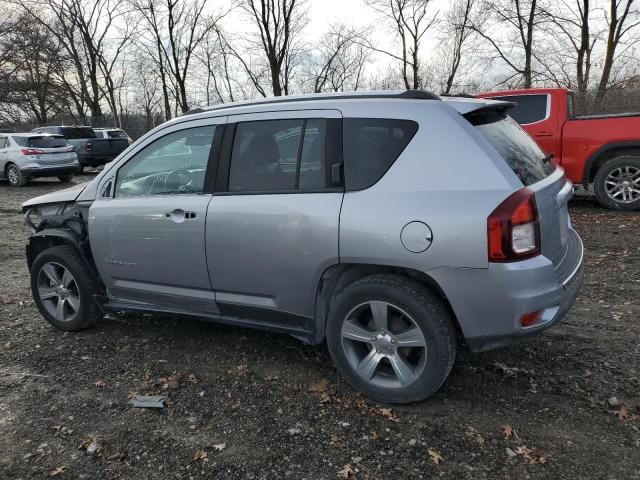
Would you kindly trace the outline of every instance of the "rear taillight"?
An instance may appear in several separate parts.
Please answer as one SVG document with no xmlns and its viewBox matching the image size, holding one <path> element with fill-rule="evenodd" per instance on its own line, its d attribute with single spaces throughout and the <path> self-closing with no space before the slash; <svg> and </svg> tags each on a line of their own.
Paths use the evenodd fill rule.
<svg viewBox="0 0 640 480">
<path fill-rule="evenodd" d="M 75 151 L 75 147 L 71 146 L 72 147 L 69 147 L 64 151 L 69 152 L 73 152 Z"/>
<path fill-rule="evenodd" d="M 37 155 L 44 154 L 44 151 L 40 150 L 41 149 L 25 148 L 27 149 L 22 149 L 21 152 L 25 155 Z"/>
<path fill-rule="evenodd" d="M 514 193 L 498 206 L 488 218 L 487 224 L 488 228 L 488 257 L 490 262 L 511 262 L 533 257 L 540 254 L 540 228 L 534 192 L 525 188 Z"/>
<path fill-rule="evenodd" d="M 85 146 L 85 150 L 88 150 L 86 151 L 92 150 L 93 145 L 92 142 L 86 142 Z"/>
</svg>

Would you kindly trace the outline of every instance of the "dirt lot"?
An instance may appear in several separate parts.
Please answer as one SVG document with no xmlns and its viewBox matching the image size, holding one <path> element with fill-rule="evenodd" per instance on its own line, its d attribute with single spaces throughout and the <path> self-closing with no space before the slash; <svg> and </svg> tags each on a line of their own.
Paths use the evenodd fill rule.
<svg viewBox="0 0 640 480">
<path fill-rule="evenodd" d="M 640 346 L 640 215 L 603 211 L 588 197 L 572 202 L 572 218 L 586 245 L 586 283 L 578 302 L 562 324 L 526 342 L 483 354 L 460 353 L 448 383 L 433 398 L 420 404 L 386 409 L 359 396 L 336 375 L 325 347 L 309 347 L 292 338 L 221 326 L 184 318 L 128 316 L 107 318 L 95 329 L 70 335 L 53 329 L 40 317 L 31 298 L 23 247 L 28 233 L 18 207 L 23 200 L 63 187 L 59 182 L 43 180 L 19 190 L 0 185 L 0 478 L 11 478 L 161 479 L 178 478 L 254 479 L 263 478 L 356 478 L 385 479 L 445 477 L 450 478 L 640 478 L 640 417 Z M 127 403 L 131 393 L 167 393 L 169 405 L 161 411 L 133 409 Z"/>
</svg>

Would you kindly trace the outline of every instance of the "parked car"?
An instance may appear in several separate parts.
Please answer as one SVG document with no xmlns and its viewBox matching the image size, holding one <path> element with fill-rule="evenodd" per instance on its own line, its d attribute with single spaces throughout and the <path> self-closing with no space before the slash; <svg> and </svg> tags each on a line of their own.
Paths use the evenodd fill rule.
<svg viewBox="0 0 640 480">
<path fill-rule="evenodd" d="M 33 297 L 44 318 L 61 330 L 74 331 L 93 326 L 104 312 L 131 311 L 189 315 L 228 324 L 287 333 L 314 345 L 326 341 L 337 369 L 351 385 L 377 401 L 404 403 L 423 399 L 440 389 L 455 361 L 459 336 L 473 352 L 491 349 L 546 329 L 560 320 L 572 305 L 583 281 L 583 245 L 570 223 L 567 205 L 573 185 L 507 113 L 512 104 L 487 100 L 441 98 L 423 91 L 356 94 L 332 94 L 281 98 L 210 108 L 169 121 L 148 133 L 83 188 L 56 192 L 30 200 L 22 206 L 34 231 L 27 248 Z"/>
<path fill-rule="evenodd" d="M 0 133 L 0 175 L 8 181 L 11 186 L 24 186 L 30 178 L 56 176 L 61 182 L 69 182 L 80 168 L 76 154 L 72 145 L 63 137 L 59 135 L 47 135 L 27 133 Z"/>
<path fill-rule="evenodd" d="M 128 140 L 129 144 L 133 143 L 133 141 L 127 134 L 124 130 L 117 128 L 93 128 L 94 133 L 96 134 L 97 138 L 123 138 Z"/>
<path fill-rule="evenodd" d="M 106 164 L 115 158 L 129 146 L 129 141 L 125 138 L 98 138 L 94 131 L 91 127 L 83 126 L 49 126 L 47 127 L 40 127 L 33 130 L 36 133 L 44 133 L 61 135 L 65 137 L 75 148 L 81 168 L 81 171 L 88 166 L 94 167 Z"/>
<path fill-rule="evenodd" d="M 565 169 L 567 177 L 572 181 L 587 188 L 592 184 L 598 200 L 605 207 L 622 210 L 640 210 L 640 113 L 608 115 L 575 116 L 574 95 L 569 89 L 534 89 L 484 93 L 481 97 L 515 102 L 517 106 L 509 113 L 536 141 L 547 154 L 554 156 L 554 161 Z"/>
</svg>

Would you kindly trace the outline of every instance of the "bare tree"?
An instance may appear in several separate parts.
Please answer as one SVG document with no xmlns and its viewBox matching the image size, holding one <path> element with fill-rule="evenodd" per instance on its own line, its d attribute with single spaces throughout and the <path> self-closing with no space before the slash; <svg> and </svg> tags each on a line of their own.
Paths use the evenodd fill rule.
<svg viewBox="0 0 640 480">
<path fill-rule="evenodd" d="M 609 0 L 609 8 L 607 17 L 608 31 L 602 73 L 597 87 L 595 103 L 600 104 L 603 100 L 611 81 L 611 75 L 614 63 L 621 54 L 619 49 L 622 45 L 626 51 L 638 42 L 638 37 L 629 38 L 635 29 L 640 23 L 639 18 L 640 16 L 637 8 L 632 8 L 636 2 L 633 0 Z"/>
<path fill-rule="evenodd" d="M 371 52 L 358 40 L 366 36 L 365 32 L 350 28 L 342 23 L 330 25 L 328 32 L 320 39 L 318 47 L 311 60 L 311 64 L 307 75 L 313 83 L 313 92 L 318 93 L 325 91 L 356 91 L 360 89 L 363 83 L 365 66 L 371 61 Z"/>
<path fill-rule="evenodd" d="M 305 7 L 306 0 L 240 0 L 239 4 L 245 14 L 258 30 L 257 39 L 251 43 L 262 50 L 267 61 L 271 84 L 271 89 L 274 96 L 288 95 L 293 71 L 299 60 L 297 49 L 301 34 L 307 23 L 307 13 Z M 260 85 L 261 74 L 256 76 L 251 65 L 234 48 L 234 52 L 261 95 L 265 96 L 265 91 Z"/>
<path fill-rule="evenodd" d="M 221 103 L 235 101 L 235 95 L 237 78 L 233 78 L 236 70 L 236 66 L 232 64 L 233 58 L 232 50 L 228 44 L 224 35 L 220 28 L 216 28 L 214 34 L 206 38 L 198 52 L 197 57 L 206 69 L 207 73 L 206 96 L 206 103 L 211 104 L 210 92 L 213 90 L 216 97 L 216 102 Z"/>
<path fill-rule="evenodd" d="M 464 58 L 474 48 L 469 44 L 475 34 L 473 27 L 475 24 L 479 29 L 482 21 L 476 10 L 480 2 L 479 0 L 456 0 L 445 14 L 442 24 L 442 29 L 443 37 L 440 43 L 440 49 L 442 64 L 444 68 L 444 84 L 441 92 L 446 95 L 451 94 L 461 65 Z"/>
<path fill-rule="evenodd" d="M 378 12 L 391 23 L 395 33 L 400 40 L 401 50 L 400 54 L 375 47 L 370 42 L 366 42 L 367 46 L 373 50 L 387 55 L 401 62 L 402 73 L 405 89 L 417 89 L 422 87 L 421 70 L 421 45 L 428 30 L 435 24 L 438 12 L 428 16 L 432 0 L 365 0 L 365 3 Z"/>
<path fill-rule="evenodd" d="M 532 87 L 534 73 L 533 66 L 536 51 L 539 45 L 534 44 L 535 40 L 534 32 L 544 19 L 541 13 L 541 0 L 484 0 L 482 7 L 494 22 L 485 22 L 485 26 L 473 25 L 473 29 L 490 44 L 496 54 L 514 73 L 501 83 L 506 83 L 515 77 L 520 77 L 522 86 L 527 89 Z"/>
</svg>

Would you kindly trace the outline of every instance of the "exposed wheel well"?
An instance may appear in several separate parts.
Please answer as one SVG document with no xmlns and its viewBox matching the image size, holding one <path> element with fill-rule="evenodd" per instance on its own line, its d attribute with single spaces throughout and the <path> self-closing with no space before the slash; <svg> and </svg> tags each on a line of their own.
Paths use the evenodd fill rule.
<svg viewBox="0 0 640 480">
<path fill-rule="evenodd" d="M 598 154 L 590 163 L 588 177 L 585 176 L 585 188 L 594 181 L 597 171 L 608 161 L 614 158 L 622 156 L 635 156 L 640 157 L 640 146 L 634 146 L 630 147 L 616 147 L 605 150 Z"/>
<path fill-rule="evenodd" d="M 341 264 L 331 266 L 325 270 L 319 283 L 316 295 L 315 318 L 315 334 L 313 343 L 321 343 L 324 339 L 326 321 L 333 298 L 340 292 L 344 290 L 347 286 L 360 279 L 375 274 L 387 273 L 409 278 L 423 285 L 439 297 L 449 312 L 456 328 L 459 338 L 463 338 L 457 319 L 451 305 L 444 292 L 434 280 L 423 272 L 407 268 L 367 264 Z"/>
</svg>

